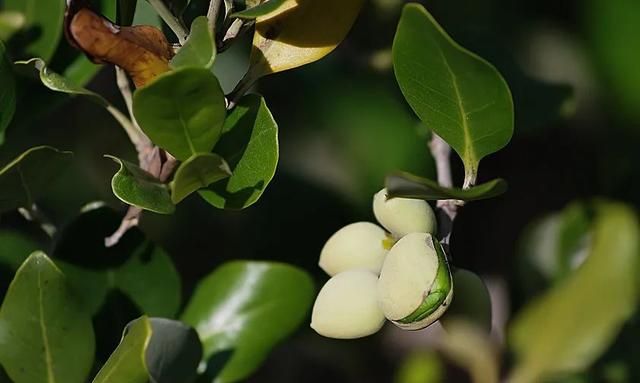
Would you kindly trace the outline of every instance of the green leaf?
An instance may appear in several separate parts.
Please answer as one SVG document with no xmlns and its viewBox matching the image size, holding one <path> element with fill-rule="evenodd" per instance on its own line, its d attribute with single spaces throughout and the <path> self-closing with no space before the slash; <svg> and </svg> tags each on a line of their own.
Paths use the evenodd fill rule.
<svg viewBox="0 0 640 383">
<path fill-rule="evenodd" d="M 395 375 L 394 383 L 439 383 L 443 382 L 444 369 L 443 364 L 438 355 L 435 351 L 426 352 L 424 351 L 419 351 L 411 354 L 403 361 Z"/>
<path fill-rule="evenodd" d="M 185 160 L 195 153 L 207 153 L 211 151 L 221 135 L 226 112 L 224 95 L 216 77 L 209 70 L 202 68 L 186 68 L 164 74 L 148 85 L 135 91 L 133 101 L 133 107 L 135 118 L 143 130 L 154 143 L 167 150 L 179 160 Z"/>
<path fill-rule="evenodd" d="M 387 175 L 385 181 L 385 186 L 390 197 L 399 197 L 429 200 L 438 200 L 453 199 L 467 201 L 481 200 L 495 197 L 504 193 L 507 188 L 506 182 L 502 179 L 496 179 L 467 189 L 453 188 L 448 188 L 441 186 L 435 181 L 404 172 L 397 172 Z"/>
<path fill-rule="evenodd" d="M 231 172 L 228 165 L 224 159 L 216 154 L 209 153 L 203 154 L 196 154 L 180 165 L 175 174 L 171 184 L 172 194 L 172 200 L 175 205 L 192 193 L 213 183 L 230 176 Z"/>
<path fill-rule="evenodd" d="M 580 267 L 546 293 L 525 307 L 514 320 L 510 328 L 511 342 L 518 359 L 511 381 L 516 383 L 541 381 L 553 374 L 583 370 L 609 346 L 622 326 L 635 310 L 638 299 L 638 271 L 640 248 L 640 226 L 632 209 L 620 204 L 601 202 L 595 206 L 595 216 L 592 228 L 592 239 L 588 257 Z"/>
<path fill-rule="evenodd" d="M 247 95 L 240 100 L 238 104 L 230 113 L 225 122 L 222 136 L 214 151 L 226 159 L 232 170 L 232 176 L 225 180 L 214 184 L 208 188 L 199 192 L 204 199 L 215 207 L 231 209 L 243 209 L 255 203 L 260 197 L 275 174 L 279 154 L 278 141 L 278 127 L 263 98 L 257 95 Z"/>
<path fill-rule="evenodd" d="M 216 49 L 213 33 L 209 27 L 207 18 L 203 15 L 195 19 L 191 26 L 191 31 L 186 42 L 169 64 L 174 68 L 189 67 L 199 67 L 208 69 L 212 67 L 215 60 L 217 50 Z"/>
<path fill-rule="evenodd" d="M 204 346 L 204 353 L 211 366 L 217 361 L 226 361 L 217 375 L 207 377 L 217 383 L 234 382 L 242 380 L 248 376 L 263 362 L 271 348 L 291 334 L 306 317 L 314 296 L 314 287 L 311 279 L 304 271 L 284 264 L 263 262 L 235 261 L 223 265 L 199 283 L 183 315 L 183 321 L 195 327 Z"/>
<path fill-rule="evenodd" d="M 112 156 L 105 156 L 120 164 L 120 169 L 113 177 L 111 183 L 113 193 L 122 201 L 130 205 L 161 214 L 172 214 L 175 210 L 175 206 L 172 202 L 168 187 L 156 178 L 136 165 L 127 161 L 122 160 Z"/>
<path fill-rule="evenodd" d="M 62 170 L 69 165 L 73 153 L 63 151 L 47 146 L 39 146 L 27 150 L 0 170 L 0 212 L 15 209 L 19 207 L 29 207 L 44 194 Z"/>
<path fill-rule="evenodd" d="M 79 307 L 74 300 L 63 274 L 44 253 L 35 252 L 25 261 L 16 274 L 0 310 L 0 361 L 10 378 L 16 383 L 30 383 L 53 382 L 84 383 L 93 364 L 94 348 L 94 335 L 90 316 Z"/>
<path fill-rule="evenodd" d="M 15 82 L 11 63 L 7 56 L 6 48 L 2 41 L 0 41 L 0 84 L 3 84 L 0 88 L 0 146 L 4 141 L 5 131 L 12 119 L 14 114 L 16 105 Z"/>
<path fill-rule="evenodd" d="M 122 339 L 119 345 L 95 377 L 92 383 L 114 383 L 118 382 L 139 383 L 147 383 L 149 379 L 145 359 L 145 351 L 149 343 L 152 332 L 151 324 L 147 317 L 144 316 L 128 324 L 124 331 Z"/>
<path fill-rule="evenodd" d="M 513 103 L 508 86 L 500 74 L 491 64 L 457 44 L 420 4 L 408 4 L 404 8 L 393 44 L 393 61 L 396 78 L 405 97 L 414 111 L 425 124 L 439 135 L 457 152 L 464 162 L 466 180 L 475 180 L 479 161 L 487 155 L 496 152 L 508 143 L 513 133 Z"/>
<path fill-rule="evenodd" d="M 257 5 L 238 12 L 233 13 L 228 17 L 235 18 L 250 19 L 263 18 L 267 17 L 271 18 L 297 6 L 298 0 L 268 0 Z"/>
<path fill-rule="evenodd" d="M 488 334 L 491 330 L 492 326 L 492 321 L 491 300 L 488 289 L 480 277 L 476 274 L 470 271 L 463 269 L 456 269 L 453 273 L 454 296 L 450 306 L 440 320 L 440 322 L 445 329 L 448 329 L 450 323 L 454 323 L 459 320 L 463 320 L 474 325 Z"/>
<path fill-rule="evenodd" d="M 37 56 L 42 58 L 47 61 L 52 57 L 57 48 L 62 35 L 65 6 L 65 1 L 51 0 L 46 1 L 38 0 L 4 0 L 4 9 L 21 12 L 25 16 L 26 22 L 26 27 L 31 29 L 35 32 L 35 36 L 34 40 L 28 42 L 24 49 L 30 56 Z"/>
<path fill-rule="evenodd" d="M 92 383 L 145 383 L 149 382 L 158 383 L 190 382 L 196 375 L 197 367 L 202 355 L 202 347 L 195 331 L 179 322 L 160 318 L 149 318 L 144 316 L 129 323 L 125 329 L 121 342 L 94 379 Z"/>
</svg>

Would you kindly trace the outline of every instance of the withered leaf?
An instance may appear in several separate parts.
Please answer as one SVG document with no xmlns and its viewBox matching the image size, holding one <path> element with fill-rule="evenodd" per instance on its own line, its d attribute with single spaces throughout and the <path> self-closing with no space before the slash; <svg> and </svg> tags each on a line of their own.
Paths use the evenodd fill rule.
<svg viewBox="0 0 640 383">
<path fill-rule="evenodd" d="M 82 51 L 95 63 L 109 63 L 114 64 L 124 69 L 132 79 L 137 88 L 143 86 L 159 75 L 170 70 L 169 62 L 173 55 L 173 50 L 163 33 L 158 29 L 152 26 L 119 26 L 84 6 L 79 6 L 72 1 L 65 16 L 65 32 L 70 44 Z"/>
</svg>

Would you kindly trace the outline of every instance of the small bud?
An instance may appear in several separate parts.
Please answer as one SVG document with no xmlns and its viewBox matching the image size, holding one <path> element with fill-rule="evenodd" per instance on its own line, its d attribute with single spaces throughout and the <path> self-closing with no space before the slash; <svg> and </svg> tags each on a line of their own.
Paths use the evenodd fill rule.
<svg viewBox="0 0 640 383">
<path fill-rule="evenodd" d="M 328 274 L 332 276 L 344 271 L 355 269 L 364 269 L 379 274 L 383 262 L 388 250 L 387 246 L 388 240 L 387 233 L 380 227 L 372 223 L 366 222 L 357 222 L 343 227 L 330 237 L 322 249 L 319 262 L 319 266 Z"/>
<path fill-rule="evenodd" d="M 378 291 L 381 308 L 386 318 L 390 320 L 399 327 L 404 329 L 415 330 L 426 327 L 440 318 L 450 304 L 453 294 L 452 278 L 446 258 L 440 244 L 428 233 L 413 233 L 407 235 L 398 241 L 388 253 L 382 268 L 378 285 Z"/>
<path fill-rule="evenodd" d="M 428 203 L 424 200 L 404 198 L 388 198 L 386 189 L 383 189 L 374 195 L 373 204 L 373 210 L 376 217 L 380 224 L 393 234 L 396 238 L 400 238 L 410 233 L 426 233 L 435 234 L 436 230 L 436 220 L 434 212 Z"/>
<path fill-rule="evenodd" d="M 316 299 L 312 313 L 311 327 L 318 333 L 326 337 L 342 339 L 350 339 L 363 337 L 376 333 L 384 324 L 385 318 L 378 305 L 376 289 L 377 279 L 376 274 L 363 270 L 350 270 L 338 274 L 333 277 L 323 286 Z"/>
</svg>

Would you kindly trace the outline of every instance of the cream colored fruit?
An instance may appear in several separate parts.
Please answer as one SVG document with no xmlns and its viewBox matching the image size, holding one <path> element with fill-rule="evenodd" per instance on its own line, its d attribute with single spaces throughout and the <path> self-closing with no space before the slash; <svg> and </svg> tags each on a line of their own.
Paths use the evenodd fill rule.
<svg viewBox="0 0 640 383">
<path fill-rule="evenodd" d="M 388 251 L 385 247 L 385 241 L 388 240 L 387 233 L 379 226 L 369 222 L 357 222 L 343 227 L 330 237 L 324 246 L 320 254 L 319 265 L 326 273 L 332 276 L 347 270 L 358 269 L 366 269 L 378 275 L 381 268 L 385 257 Z"/>
<path fill-rule="evenodd" d="M 333 277 L 323 286 L 316 299 L 312 313 L 311 327 L 318 333 L 326 337 L 342 339 L 350 339 L 363 337 L 376 333 L 384 324 L 385 318 L 378 305 L 376 289 L 377 281 L 377 274 L 364 270 L 350 270 L 338 274 Z"/>
<path fill-rule="evenodd" d="M 443 255 L 439 255 L 434 246 L 441 246 L 434 242 L 431 235 L 427 233 L 413 233 L 405 236 L 397 242 L 389 252 L 383 265 L 377 287 L 380 306 L 386 318 L 401 328 L 413 330 L 426 327 L 438 319 L 446 310 L 451 302 L 453 290 L 449 268 Z"/>
<path fill-rule="evenodd" d="M 426 233 L 435 234 L 436 230 L 436 220 L 434 212 L 428 203 L 424 200 L 404 198 L 387 198 L 387 190 L 383 189 L 374 195 L 373 202 L 373 208 L 374 214 L 379 223 L 389 231 L 398 239 L 410 233 Z"/>
</svg>

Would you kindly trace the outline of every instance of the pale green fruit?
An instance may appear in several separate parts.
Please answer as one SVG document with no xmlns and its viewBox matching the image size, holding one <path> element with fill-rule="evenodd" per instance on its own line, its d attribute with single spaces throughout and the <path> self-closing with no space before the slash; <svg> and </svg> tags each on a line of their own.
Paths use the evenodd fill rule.
<svg viewBox="0 0 640 383">
<path fill-rule="evenodd" d="M 373 202 L 373 211 L 376 218 L 381 225 L 389 231 L 397 238 L 401 238 L 410 233 L 426 233 L 435 234 L 436 230 L 436 220 L 435 215 L 431 207 L 426 201 L 418 199 L 400 198 L 388 198 L 386 189 L 383 189 L 374 195 Z"/>
<path fill-rule="evenodd" d="M 385 318 L 378 305 L 376 289 L 377 275 L 369 271 L 363 270 L 351 270 L 337 274 L 328 281 L 319 292 L 314 305 L 312 313 L 311 327 L 318 333 L 326 337 L 342 339 L 350 339 L 363 337 L 376 333 L 384 324 Z"/>
<path fill-rule="evenodd" d="M 451 273 L 443 251 L 440 244 L 428 233 L 413 233 L 405 236 L 396 243 L 388 253 L 382 268 L 378 284 L 378 290 L 380 306 L 386 318 L 390 320 L 399 327 L 404 329 L 415 330 L 426 327 L 440 318 L 448 308 L 453 296 L 453 289 Z"/>
<path fill-rule="evenodd" d="M 383 262 L 388 250 L 387 246 L 390 242 L 386 232 L 379 226 L 369 222 L 357 222 L 343 227 L 330 237 L 322 249 L 319 261 L 319 266 L 328 274 L 332 276 L 337 274 L 343 271 L 355 269 L 364 269 L 379 274 Z"/>
</svg>

